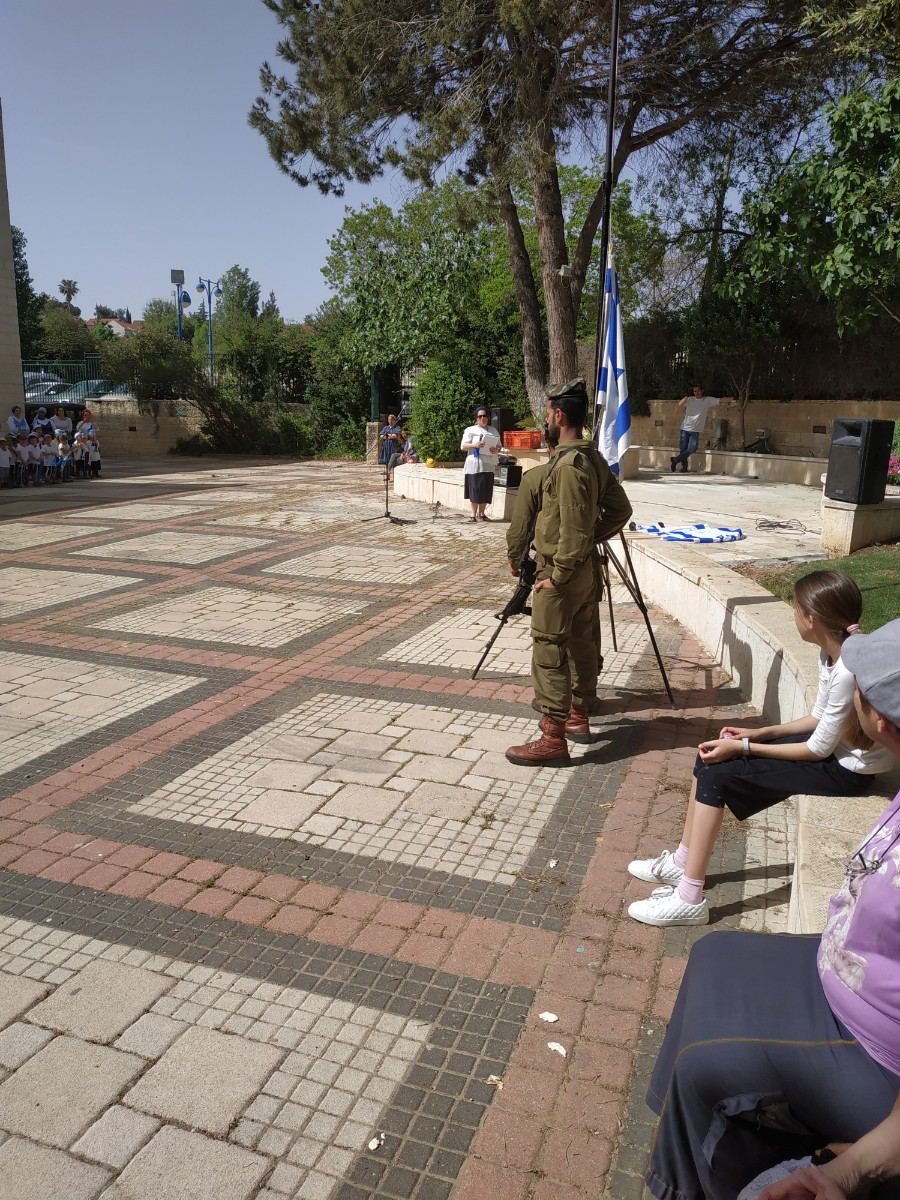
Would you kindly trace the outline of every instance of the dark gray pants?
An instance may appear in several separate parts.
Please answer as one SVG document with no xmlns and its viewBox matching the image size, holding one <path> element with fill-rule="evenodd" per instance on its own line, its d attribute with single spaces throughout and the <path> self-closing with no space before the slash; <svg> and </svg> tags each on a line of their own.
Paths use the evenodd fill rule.
<svg viewBox="0 0 900 1200">
<path fill-rule="evenodd" d="M 832 1141 L 855 1141 L 889 1114 L 900 1088 L 900 1079 L 874 1061 L 832 1013 L 821 986 L 816 965 L 819 937 L 723 932 L 710 933 L 695 944 L 647 1094 L 647 1103 L 660 1117 L 646 1184 L 657 1200 L 735 1200 L 741 1188 L 767 1168 Z M 875 1194 L 886 1197 L 900 1194 L 890 1190 Z"/>
</svg>

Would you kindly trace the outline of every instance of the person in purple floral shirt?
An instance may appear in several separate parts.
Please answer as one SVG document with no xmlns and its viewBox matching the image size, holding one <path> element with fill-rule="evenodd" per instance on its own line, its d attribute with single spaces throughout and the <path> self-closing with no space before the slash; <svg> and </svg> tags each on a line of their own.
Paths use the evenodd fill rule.
<svg viewBox="0 0 900 1200">
<path fill-rule="evenodd" d="M 657 1200 L 735 1200 L 746 1184 L 785 1159 L 806 1159 L 806 1164 L 753 1194 L 761 1200 L 847 1200 L 861 1196 L 889 1200 L 900 1195 L 900 898 L 900 792 L 851 856 L 843 886 L 833 900 L 822 937 L 715 932 L 694 945 L 646 1099 L 660 1118 L 646 1183 Z M 855 679 L 855 705 L 863 733 L 900 759 L 900 619 L 846 641 L 841 658 Z"/>
</svg>

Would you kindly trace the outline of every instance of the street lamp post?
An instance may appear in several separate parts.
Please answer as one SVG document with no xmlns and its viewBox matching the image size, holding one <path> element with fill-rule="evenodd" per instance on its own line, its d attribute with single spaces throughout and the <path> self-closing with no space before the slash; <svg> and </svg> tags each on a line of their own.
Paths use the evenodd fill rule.
<svg viewBox="0 0 900 1200">
<path fill-rule="evenodd" d="M 179 343 L 183 340 L 182 319 L 182 312 L 190 306 L 191 300 L 189 293 L 183 289 L 184 279 L 184 271 L 173 269 L 170 276 L 172 284 L 175 285 L 175 302 L 177 322 L 177 339 Z"/>
<path fill-rule="evenodd" d="M 199 276 L 196 291 L 201 294 L 205 293 L 207 300 L 209 370 L 210 382 L 214 384 L 213 328 L 212 323 L 212 305 L 213 297 L 219 298 L 223 294 L 219 280 L 213 281 Z"/>
</svg>

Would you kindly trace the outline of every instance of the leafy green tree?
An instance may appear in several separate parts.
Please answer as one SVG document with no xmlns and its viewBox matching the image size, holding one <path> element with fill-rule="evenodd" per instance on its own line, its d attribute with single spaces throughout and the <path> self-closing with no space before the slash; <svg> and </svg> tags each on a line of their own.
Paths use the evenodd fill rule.
<svg viewBox="0 0 900 1200">
<path fill-rule="evenodd" d="M 166 330 L 173 337 L 177 337 L 177 316 L 173 300 L 161 298 L 154 298 L 147 302 L 143 309 L 142 320 L 145 326 Z M 193 341 L 198 325 L 205 325 L 205 316 L 200 318 L 188 312 L 182 312 L 182 340 L 188 343 Z"/>
<path fill-rule="evenodd" d="M 900 63 L 900 3 L 896 0 L 808 0 L 807 22 L 810 27 L 826 34 L 840 44 L 846 53 L 854 54 L 868 61 L 874 52 L 882 53 L 895 71 Z"/>
<path fill-rule="evenodd" d="M 688 310 L 685 323 L 684 346 L 692 370 L 706 381 L 724 376 L 738 404 L 739 424 L 738 437 L 740 447 L 746 443 L 745 412 L 761 362 L 781 331 L 780 319 L 781 307 L 775 286 L 771 290 L 747 287 L 741 276 L 744 269 L 739 259 L 720 268 L 719 277 L 698 298 Z"/>
<path fill-rule="evenodd" d="M 64 297 L 70 313 L 73 311 L 72 302 L 75 296 L 80 290 L 77 282 L 71 279 L 62 279 L 58 286 L 58 293 Z"/>
<path fill-rule="evenodd" d="M 459 164 L 468 181 L 486 180 L 506 234 L 521 327 L 523 360 L 530 400 L 537 406 L 547 377 L 558 381 L 575 375 L 577 316 L 603 205 L 603 185 L 594 187 L 570 262 L 559 176 L 560 157 L 576 145 L 581 150 L 603 118 L 609 67 L 609 7 L 582 0 L 566 5 L 545 3 L 420 6 L 405 0 L 337 0 L 321 4 L 298 0 L 264 0 L 285 29 L 277 49 L 288 75 L 262 64 L 262 95 L 251 112 L 250 123 L 262 133 L 278 166 L 296 182 L 339 194 L 348 180 L 372 181 L 387 167 L 399 167 L 409 179 L 428 186 L 447 166 Z M 748 114 L 780 114 L 791 106 L 798 79 L 827 67 L 827 56 L 800 27 L 804 0 L 650 0 L 626 10 L 619 53 L 621 86 L 612 173 L 615 183 L 632 156 L 691 127 Z M 538 252 L 529 255 L 513 185 L 527 177 L 533 207 Z M 544 336 L 536 279 L 543 285 Z"/>
<path fill-rule="evenodd" d="M 101 304 L 95 305 L 94 314 L 95 319 L 118 319 L 129 323 L 131 319 L 128 309 L 122 307 L 113 309 L 115 308 Z"/>
<path fill-rule="evenodd" d="M 343 456 L 361 459 L 365 453 L 365 424 L 370 410 L 370 387 L 369 372 L 346 354 L 347 339 L 351 336 L 349 317 L 336 300 L 328 301 L 309 321 L 308 335 L 309 375 L 304 392 L 308 420 L 313 432 L 315 452 L 326 457 Z"/>
<path fill-rule="evenodd" d="M 41 316 L 43 351 L 45 357 L 58 360 L 72 360 L 81 359 L 85 354 L 96 352 L 98 345 L 83 321 L 63 304 L 56 302 L 47 302 L 44 307 Z"/>
<path fill-rule="evenodd" d="M 101 345 L 108 342 L 120 340 L 110 327 L 105 322 L 101 322 L 93 326 L 89 331 L 94 341 Z"/>
<path fill-rule="evenodd" d="M 485 397 L 467 375 L 461 365 L 436 359 L 430 363 L 418 382 L 410 425 L 410 430 L 419 455 L 423 460 L 428 457 L 444 461 L 455 461 L 461 459 L 460 442 L 463 429 L 474 422 L 473 413 L 476 406 L 485 402 Z"/>
<path fill-rule="evenodd" d="M 764 285 L 792 272 L 815 294 L 824 295 L 834 306 L 840 328 L 857 328 L 880 315 L 900 323 L 900 80 L 891 81 L 875 92 L 856 90 L 828 109 L 828 141 L 790 163 L 773 187 L 749 201 L 746 217 L 751 233 L 744 256 L 755 281 Z"/>
<path fill-rule="evenodd" d="M 21 357 L 26 360 L 40 357 L 43 351 L 43 333 L 41 318 L 45 297 L 36 293 L 30 273 L 25 252 L 27 244 L 27 239 L 19 228 L 11 226 L 12 237 L 15 287 Z"/>
</svg>

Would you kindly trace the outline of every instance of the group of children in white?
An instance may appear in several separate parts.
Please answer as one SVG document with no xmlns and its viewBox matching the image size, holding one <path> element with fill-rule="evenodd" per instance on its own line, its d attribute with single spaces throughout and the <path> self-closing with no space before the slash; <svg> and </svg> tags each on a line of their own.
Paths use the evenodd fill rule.
<svg viewBox="0 0 900 1200">
<path fill-rule="evenodd" d="M 100 447 L 92 414 L 84 409 L 73 436 L 71 419 L 61 408 L 50 418 L 42 407 L 38 410 L 30 427 L 19 406 L 15 406 L 7 421 L 9 436 L 0 436 L 0 487 L 38 486 L 67 482 L 73 479 L 93 479 L 99 477 L 101 465 Z"/>
</svg>

